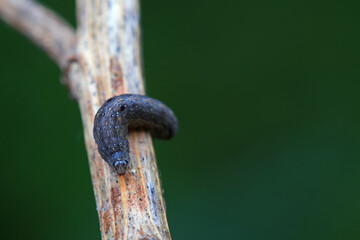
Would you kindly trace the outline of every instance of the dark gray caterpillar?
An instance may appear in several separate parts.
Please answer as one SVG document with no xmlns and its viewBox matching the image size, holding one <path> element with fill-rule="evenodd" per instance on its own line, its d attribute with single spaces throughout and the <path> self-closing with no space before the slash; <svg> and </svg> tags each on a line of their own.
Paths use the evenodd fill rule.
<svg viewBox="0 0 360 240">
<path fill-rule="evenodd" d="M 169 139 L 176 134 L 178 126 L 177 120 L 172 110 L 161 102 L 143 95 L 127 94 L 113 97 L 107 100 L 98 111 L 95 117 L 94 122 L 93 135 L 98 146 L 98 150 L 101 156 L 110 166 L 116 172 L 121 175 L 126 173 L 129 163 L 129 143 L 126 137 L 129 128 L 143 128 L 150 131 L 153 137 L 164 139 Z"/>
</svg>

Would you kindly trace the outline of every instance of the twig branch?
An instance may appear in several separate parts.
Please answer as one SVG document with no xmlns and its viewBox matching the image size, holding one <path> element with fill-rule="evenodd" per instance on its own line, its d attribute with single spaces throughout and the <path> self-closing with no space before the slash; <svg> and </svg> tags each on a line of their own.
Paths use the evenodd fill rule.
<svg viewBox="0 0 360 240">
<path fill-rule="evenodd" d="M 75 48 L 73 49 L 74 34 L 70 27 L 52 13 L 32 1 L 18 0 L 0 0 L 0 13 L 7 22 L 29 37 L 55 60 L 62 69 L 66 69 L 68 83 L 79 104 L 83 122 L 84 132 L 100 223 L 102 239 L 171 239 L 165 213 L 165 207 L 151 137 L 146 131 L 129 131 L 131 168 L 124 176 L 120 176 L 113 172 L 101 158 L 97 150 L 92 134 L 93 122 L 95 113 L 100 106 L 107 98 L 124 93 L 137 93 L 144 94 L 144 84 L 142 75 L 140 51 L 139 9 L 138 0 L 77 0 L 77 9 L 78 25 L 77 34 L 78 38 Z M 68 67 L 64 68 L 68 53 L 74 50 L 76 54 L 68 63 Z"/>
<path fill-rule="evenodd" d="M 75 33 L 69 24 L 68 24 L 61 18 L 52 12 L 34 1 L 28 0 L 0 0 L 0 16 L 10 25 L 28 37 L 37 45 L 42 49 L 62 68 L 66 65 L 67 57 L 74 49 L 76 43 L 75 40 Z"/>
</svg>

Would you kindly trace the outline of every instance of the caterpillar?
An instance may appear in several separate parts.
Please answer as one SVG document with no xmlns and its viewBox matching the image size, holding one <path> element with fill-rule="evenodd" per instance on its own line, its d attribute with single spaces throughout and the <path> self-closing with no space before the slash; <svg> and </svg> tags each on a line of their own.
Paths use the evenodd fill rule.
<svg viewBox="0 0 360 240">
<path fill-rule="evenodd" d="M 129 143 L 126 137 L 129 128 L 142 128 L 149 131 L 153 137 L 161 139 L 170 139 L 177 133 L 178 127 L 178 121 L 172 110 L 159 101 L 143 95 L 131 94 L 123 94 L 106 100 L 95 115 L 93 133 L 94 139 L 98 146 L 98 150 L 101 156 L 109 165 L 112 169 L 120 175 L 124 175 L 128 169 L 130 160 L 129 151 Z"/>
</svg>

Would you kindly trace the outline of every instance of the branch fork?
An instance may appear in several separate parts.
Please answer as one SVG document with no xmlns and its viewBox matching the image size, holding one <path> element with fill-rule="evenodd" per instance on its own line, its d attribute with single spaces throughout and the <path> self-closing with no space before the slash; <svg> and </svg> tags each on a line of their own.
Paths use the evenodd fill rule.
<svg viewBox="0 0 360 240">
<path fill-rule="evenodd" d="M 77 0 L 77 11 L 78 25 L 76 31 L 60 17 L 50 10 L 34 1 L 28 0 L 0 0 L 0 17 L 10 25 L 25 35 L 50 56 L 64 73 L 64 81 L 79 104 L 83 123 L 86 148 L 88 155 L 92 181 L 95 195 L 102 239 L 171 239 L 165 212 L 165 206 L 151 137 L 148 133 L 141 130 L 129 132 L 130 155 L 133 168 L 122 177 L 114 173 L 100 156 L 92 135 L 93 124 L 95 113 L 104 101 L 112 96 L 126 93 L 145 94 L 144 82 L 142 74 L 140 52 L 139 5 L 138 0 Z"/>
</svg>

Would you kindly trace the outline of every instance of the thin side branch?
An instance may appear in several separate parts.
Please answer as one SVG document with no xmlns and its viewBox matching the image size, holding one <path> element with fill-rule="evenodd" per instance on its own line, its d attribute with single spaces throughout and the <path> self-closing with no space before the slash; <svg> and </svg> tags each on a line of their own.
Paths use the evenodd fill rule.
<svg viewBox="0 0 360 240">
<path fill-rule="evenodd" d="M 42 49 L 62 68 L 66 66 L 66 62 L 69 54 L 71 54 L 74 49 L 76 43 L 75 33 L 71 26 L 58 16 L 48 9 L 33 1 L 29 0 L 0 0 L 0 16 L 10 25 L 26 36 Z"/>
</svg>

